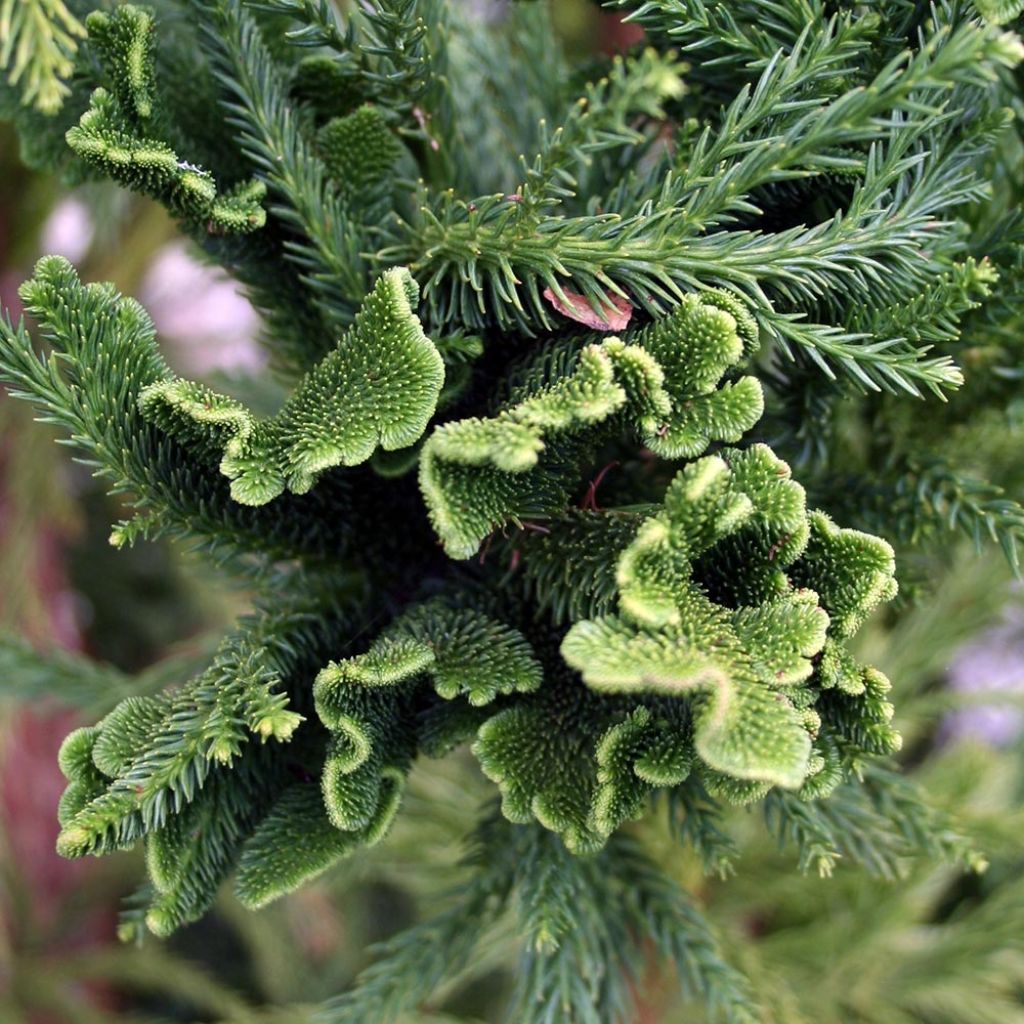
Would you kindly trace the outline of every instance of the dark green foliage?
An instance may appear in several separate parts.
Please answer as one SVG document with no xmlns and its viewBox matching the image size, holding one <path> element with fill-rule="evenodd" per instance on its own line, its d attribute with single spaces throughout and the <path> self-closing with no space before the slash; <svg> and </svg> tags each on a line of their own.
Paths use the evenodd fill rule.
<svg viewBox="0 0 1024 1024">
<path fill-rule="evenodd" d="M 380 949 L 381 958 L 360 977 L 357 990 L 323 1009 L 317 1016 L 318 1024 L 393 1020 L 426 997 L 439 981 L 463 968 L 491 925 L 504 913 L 512 910 L 526 942 L 509 1019 L 531 1024 L 623 1024 L 632 1018 L 633 988 L 640 981 L 647 965 L 649 941 L 658 959 L 672 965 L 688 995 L 704 1000 L 729 1024 L 754 1024 L 758 1011 L 741 976 L 722 961 L 717 942 L 699 912 L 630 839 L 618 838 L 595 859 L 574 858 L 550 836 L 536 828 L 512 828 L 499 818 L 484 821 L 466 860 L 474 878 L 449 909 L 391 940 Z"/>
<path fill-rule="evenodd" d="M 385 180 L 400 155 L 399 144 L 390 131 L 385 118 L 378 108 L 367 104 L 343 117 L 334 117 L 318 131 L 319 147 L 330 174 L 338 186 L 357 201 L 365 201 L 367 192 Z"/>
<path fill-rule="evenodd" d="M 134 921 L 162 935 L 202 914 L 233 870 L 242 902 L 259 908 L 390 833 L 417 762 L 468 747 L 501 806 L 482 815 L 464 889 L 439 915 L 392 939 L 352 992 L 320 1012 L 323 1022 L 386 1022 L 414 1009 L 463 968 L 508 910 L 526 946 L 509 1012 L 516 1023 L 628 1021 L 650 957 L 671 961 L 714 1019 L 755 1022 L 760 1013 L 689 900 L 651 864 L 641 842 L 654 805 L 710 873 L 728 874 L 736 851 L 722 807 L 762 803 L 770 830 L 795 844 L 801 867 L 827 873 L 841 854 L 892 877 L 915 851 L 978 863 L 966 841 L 882 760 L 900 750 L 888 678 L 854 654 L 858 631 L 897 591 L 892 541 L 906 547 L 950 527 L 1001 540 L 1013 564 L 1024 515 L 1008 490 L 1019 486 L 1022 225 L 1006 212 L 1020 200 L 1014 74 L 1024 50 L 1005 22 L 1015 5 L 943 4 L 827 5 L 817 0 L 609 2 L 647 30 L 647 45 L 574 72 L 554 41 L 546 4 L 520 4 L 491 26 L 440 0 L 390 0 L 354 5 L 342 21 L 322 0 L 164 0 L 154 12 L 124 5 L 90 16 L 70 95 L 94 88 L 89 109 L 68 133 L 72 162 L 161 201 L 212 259 L 240 279 L 267 322 L 263 337 L 291 393 L 272 416 L 169 372 L 146 312 L 108 285 L 84 285 L 65 260 L 44 258 L 21 293 L 45 347 L 9 317 L 0 323 L 0 375 L 141 510 L 113 532 L 117 545 L 169 531 L 210 546 L 235 570 L 253 566 L 260 612 L 226 639 L 209 667 L 171 691 L 130 695 L 64 744 L 60 851 L 72 857 L 145 843 L 151 886 Z M 27 680 L 39 678 L 38 661 L 13 645 L 5 657 Z M 123 691 L 124 680 L 94 669 L 87 688 Z"/>
</svg>

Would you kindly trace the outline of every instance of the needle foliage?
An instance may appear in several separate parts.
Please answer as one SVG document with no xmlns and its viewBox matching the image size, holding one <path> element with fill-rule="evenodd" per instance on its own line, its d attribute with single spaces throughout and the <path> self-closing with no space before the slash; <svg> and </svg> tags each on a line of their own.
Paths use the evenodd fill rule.
<svg viewBox="0 0 1024 1024">
<path fill-rule="evenodd" d="M 199 674 L 157 695 L 129 696 L 63 744 L 60 853 L 72 857 L 144 846 L 150 883 L 124 916 L 123 935 L 166 934 L 204 914 L 228 878 L 246 906 L 261 908 L 390 833 L 415 763 L 468 755 L 493 791 L 468 842 L 463 892 L 442 914 L 391 940 L 354 989 L 320 1011 L 321 1022 L 395 1021 L 468 965 L 492 927 L 511 915 L 525 951 L 508 1018 L 517 1022 L 627 1022 L 652 956 L 674 963 L 684 989 L 718 1021 L 760 1021 L 756 998 L 689 897 L 656 866 L 633 823 L 661 814 L 714 871 L 728 860 L 722 806 L 761 804 L 770 825 L 799 846 L 802 865 L 828 871 L 841 848 L 876 867 L 919 852 L 979 865 L 971 845 L 889 766 L 900 745 L 887 677 L 857 654 L 857 631 L 897 597 L 897 558 L 957 530 L 1000 541 L 1014 567 L 1024 525 L 1015 460 L 990 437 L 1019 430 L 1022 263 L 1017 4 L 610 0 L 605 5 L 645 31 L 633 50 L 576 66 L 555 44 L 548 4 L 520 2 L 489 20 L 443 0 L 374 0 L 337 11 L 325 0 L 172 0 L 89 9 L 34 0 L 0 25 L 12 77 L 0 104 L 24 134 L 26 158 L 75 180 L 100 176 L 164 205 L 208 259 L 235 277 L 265 320 L 262 338 L 286 397 L 272 414 L 168 369 L 146 310 L 105 283 L 85 283 L 65 259 L 44 257 L 20 292 L 28 318 L 0 320 L 0 377 L 136 509 L 110 536 L 119 547 L 171 533 L 213 553 L 257 590 L 257 604 Z M 22 647 L 10 648 L 11 671 L 46 672 Z"/>
</svg>

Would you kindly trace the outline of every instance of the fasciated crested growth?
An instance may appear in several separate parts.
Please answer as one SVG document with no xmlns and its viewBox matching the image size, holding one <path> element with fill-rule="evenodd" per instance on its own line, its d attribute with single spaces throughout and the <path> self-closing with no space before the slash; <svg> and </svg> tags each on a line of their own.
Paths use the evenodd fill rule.
<svg viewBox="0 0 1024 1024">
<path fill-rule="evenodd" d="M 409 773 L 451 756 L 491 786 L 460 904 L 399 940 L 352 992 L 323 1011 L 330 1023 L 382 1024 L 423 1003 L 505 910 L 515 912 L 528 949 L 510 1020 L 624 1022 L 653 951 L 683 965 L 694 992 L 733 1023 L 764 1019 L 684 895 L 648 861 L 636 821 L 662 813 L 713 869 L 722 870 L 721 806 L 762 802 L 808 850 L 821 838 L 800 824 L 841 798 L 837 831 L 893 827 L 911 801 L 865 796 L 865 778 L 896 780 L 878 764 L 899 749 L 886 676 L 853 654 L 857 630 L 897 592 L 894 543 L 953 525 L 1000 538 L 1013 558 L 1024 510 L 957 466 L 972 434 L 971 385 L 1013 404 L 1012 331 L 979 327 L 999 275 L 1020 283 L 1020 224 L 989 224 L 983 203 L 1014 179 L 1002 167 L 1019 39 L 965 3 L 836 5 L 811 0 L 758 4 L 607 1 L 647 33 L 643 46 L 576 70 L 557 44 L 546 3 L 517 3 L 484 21 L 443 0 L 382 0 L 342 6 L 293 0 L 159 0 L 152 9 L 112 3 L 87 16 L 60 124 L 17 114 L 39 160 L 101 176 L 163 204 L 197 245 L 238 280 L 263 315 L 280 401 L 240 380 L 229 395 L 170 371 L 147 312 L 107 284 L 84 284 L 67 260 L 45 257 L 21 291 L 29 323 L 0 320 L 0 376 L 122 493 L 130 517 L 113 528 L 117 546 L 172 534 L 215 554 L 226 571 L 248 574 L 258 604 L 200 673 L 163 693 L 127 697 L 63 744 L 59 852 L 74 857 L 144 845 L 149 883 L 126 914 L 122 934 L 167 933 L 205 913 L 228 878 L 247 907 L 262 907 L 357 851 L 384 842 L 401 813 Z M 913 415 L 929 424 L 956 420 L 968 441 L 918 459 L 892 425 L 921 396 Z"/>
<path fill-rule="evenodd" d="M 178 154 L 168 140 L 177 133 L 161 103 L 155 68 L 155 24 L 152 12 L 126 3 L 109 14 L 96 10 L 85 20 L 89 38 L 103 68 L 106 86 L 97 86 L 79 123 L 67 132 L 67 143 L 84 162 L 131 190 L 145 194 L 165 203 L 173 213 L 212 232 L 248 232 L 263 226 L 266 214 L 261 204 L 267 192 L 263 183 L 255 179 L 220 188 L 211 173 Z"/>
<path fill-rule="evenodd" d="M 487 535 L 513 521 L 560 510 L 577 481 L 579 467 L 602 442 L 629 429 L 638 442 L 662 457 L 673 459 L 699 455 L 714 441 L 738 441 L 759 419 L 764 407 L 761 386 L 753 376 L 722 382 L 726 372 L 757 347 L 757 327 L 748 313 L 722 293 L 711 292 L 685 297 L 672 315 L 619 339 L 614 337 L 544 357 L 524 374 L 526 382 L 495 416 L 451 421 L 435 429 L 426 442 L 420 462 L 420 481 L 433 523 L 451 557 L 472 556 Z"/>
<path fill-rule="evenodd" d="M 231 496 L 244 505 L 264 505 L 287 489 L 300 495 L 309 491 L 321 473 L 336 466 L 353 466 L 365 462 L 379 447 L 388 452 L 409 446 L 419 439 L 435 410 L 444 379 L 442 357 L 424 332 L 413 307 L 418 298 L 419 288 L 403 267 L 385 272 L 368 295 L 352 325 L 339 340 L 335 348 L 302 378 L 276 417 L 258 419 L 239 402 L 188 380 L 168 379 L 145 387 L 137 397 L 144 416 L 196 453 L 220 455 L 220 471 L 232 481 Z"/>
</svg>

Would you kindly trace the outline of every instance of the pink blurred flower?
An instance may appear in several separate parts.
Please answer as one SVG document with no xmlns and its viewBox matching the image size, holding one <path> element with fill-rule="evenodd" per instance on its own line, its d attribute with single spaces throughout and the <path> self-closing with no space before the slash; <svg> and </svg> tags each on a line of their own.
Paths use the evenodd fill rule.
<svg viewBox="0 0 1024 1024">
<path fill-rule="evenodd" d="M 952 689 L 963 694 L 976 693 L 994 694 L 990 702 L 960 709 L 948 715 L 942 726 L 942 736 L 950 740 L 970 738 L 998 746 L 1010 745 L 1024 735 L 1024 710 L 1020 707 L 1024 697 L 1024 606 L 1012 605 L 1005 614 L 1003 623 L 962 648 L 955 657 L 949 672 L 949 682 Z M 1005 693 L 1010 699 L 1001 704 L 995 693 Z"/>
<path fill-rule="evenodd" d="M 249 374 L 258 372 L 266 365 L 266 357 L 255 340 L 260 324 L 259 317 L 234 281 L 218 270 L 202 265 L 191 257 L 184 242 L 173 242 L 159 251 L 142 281 L 138 297 L 153 317 L 158 331 L 170 349 L 169 358 L 184 372 L 201 376 L 216 370 Z"/>
<path fill-rule="evenodd" d="M 41 253 L 63 256 L 73 263 L 80 261 L 87 253 L 94 235 L 94 227 L 88 208 L 85 203 L 75 197 L 68 197 L 59 202 L 53 210 L 44 225 L 41 233 L 40 244 Z"/>
</svg>

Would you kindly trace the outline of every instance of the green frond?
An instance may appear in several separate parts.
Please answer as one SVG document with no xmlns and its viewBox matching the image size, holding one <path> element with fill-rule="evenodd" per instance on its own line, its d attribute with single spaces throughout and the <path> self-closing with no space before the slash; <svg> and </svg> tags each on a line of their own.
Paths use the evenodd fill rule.
<svg viewBox="0 0 1024 1024">
<path fill-rule="evenodd" d="M 340 25 L 333 10 L 322 0 L 261 0 L 250 6 L 298 20 L 301 26 L 285 35 L 294 45 L 329 48 L 335 52 L 320 65 L 321 71 L 339 84 L 344 83 L 345 91 L 389 110 L 398 122 L 400 133 L 407 139 L 424 147 L 424 160 L 445 169 L 447 173 L 459 173 L 458 154 L 448 150 L 459 134 L 448 71 L 448 14 L 446 6 L 436 0 L 382 0 L 348 13 L 346 26 Z"/>
<path fill-rule="evenodd" d="M 413 607 L 391 624 L 366 654 L 335 663 L 320 672 L 314 691 L 322 717 L 329 726 L 335 719 L 334 702 L 352 685 L 375 687 L 393 686 L 429 674 L 436 693 L 448 701 L 464 695 L 473 706 L 487 705 L 501 695 L 536 691 L 541 681 L 541 669 L 522 635 L 473 610 L 450 608 L 436 601 Z"/>
<path fill-rule="evenodd" d="M 509 224 L 510 230 L 523 229 L 540 215 L 574 196 L 582 176 L 597 154 L 644 143 L 648 135 L 636 127 L 637 123 L 656 126 L 665 119 L 664 104 L 678 99 L 684 94 L 683 67 L 672 54 L 661 54 L 649 47 L 636 57 L 615 57 L 607 75 L 595 83 L 591 83 L 567 113 L 562 124 L 553 131 L 542 121 L 540 146 L 531 163 L 523 156 L 523 181 L 516 191 L 515 213 Z"/>
<path fill-rule="evenodd" d="M 202 537 L 213 546 L 235 554 L 245 550 L 265 552 L 268 541 L 277 554 L 293 558 L 298 552 L 338 551 L 345 541 L 339 531 L 346 504 L 344 487 L 321 487 L 315 496 L 282 512 L 280 499 L 272 512 L 252 512 L 230 498 L 226 482 L 214 463 L 186 450 L 143 416 L 139 400 L 144 388 L 169 382 L 171 375 L 156 346 L 154 329 L 148 314 L 133 300 L 120 297 L 110 285 L 82 285 L 70 264 L 58 256 L 40 260 L 33 278 L 21 288 L 28 312 L 40 322 L 52 348 L 50 355 L 37 355 L 25 326 L 0 319 L 0 371 L 16 396 L 33 402 L 46 421 L 63 429 L 96 470 L 111 479 L 115 490 L 128 492 L 148 508 L 140 524 L 116 527 L 112 539 L 116 544 L 166 531 Z M 317 515 L 317 508 L 331 509 L 329 515 Z"/>
<path fill-rule="evenodd" d="M 351 327 L 342 335 L 333 351 L 299 381 L 299 385 L 276 416 L 260 420 L 237 401 L 214 393 L 204 386 L 180 379 L 165 379 L 141 389 L 139 405 L 145 418 L 189 448 L 206 455 L 219 454 L 221 472 L 232 481 L 231 495 L 245 505 L 264 505 L 287 489 L 298 495 L 311 490 L 320 475 L 335 466 L 354 466 L 366 461 L 379 446 L 386 452 L 408 447 L 421 436 L 435 409 L 445 373 L 440 354 L 424 333 L 414 309 L 419 290 L 407 272 L 396 268 L 383 274 L 362 304 Z"/>
<path fill-rule="evenodd" d="M 121 5 L 110 15 L 98 10 L 85 19 L 91 42 L 99 55 L 111 88 L 96 88 L 78 125 L 67 131 L 67 142 L 79 157 L 125 187 L 150 196 L 165 204 L 173 214 L 210 232 L 249 232 L 264 226 L 266 215 L 261 205 L 266 189 L 259 181 L 242 182 L 228 189 L 219 188 L 211 173 L 179 156 L 167 141 L 166 119 L 159 108 L 155 66 L 155 22 L 152 13 L 131 5 Z"/>
<path fill-rule="evenodd" d="M 600 735 L 613 725 L 622 705 L 593 696 L 569 673 L 548 665 L 543 686 L 537 693 L 489 717 L 479 728 L 472 749 L 485 775 L 498 786 L 502 797 L 501 812 L 512 823 L 525 825 L 535 821 L 560 835 L 567 848 L 574 853 L 592 853 L 601 848 L 607 839 L 592 815 L 598 788 L 596 750 Z M 590 723 L 587 731 L 579 730 L 577 723 L 583 721 Z"/>
<path fill-rule="evenodd" d="M 860 752 L 890 752 L 896 745 L 883 675 L 858 665 L 840 644 L 873 605 L 893 592 L 891 551 L 850 530 L 839 535 L 857 569 L 840 568 L 814 541 L 820 517 L 805 513 L 802 492 L 766 448 L 700 460 L 681 475 L 666 496 L 665 511 L 643 520 L 617 558 L 618 613 L 574 623 L 561 644 L 561 655 L 587 686 L 545 657 L 545 682 L 539 691 L 480 723 L 473 749 L 486 775 L 500 786 L 503 812 L 514 823 L 537 821 L 560 835 L 572 851 L 598 850 L 621 823 L 642 813 L 652 789 L 683 784 L 694 765 L 702 765 L 702 780 L 725 799 L 744 803 L 761 797 L 774 785 L 822 793 L 841 782 L 846 768 L 833 752 L 840 743 L 854 761 Z M 818 696 L 841 685 L 831 676 L 834 657 L 858 683 L 826 701 Z M 790 582 L 809 575 L 822 580 L 825 599 Z M 829 606 L 836 612 L 836 634 L 830 635 Z M 573 723 L 588 721 L 589 733 L 581 734 Z M 738 558 L 747 577 L 734 579 Z"/>
<path fill-rule="evenodd" d="M 342 831 L 335 827 L 327 816 L 320 787 L 309 783 L 294 783 L 284 791 L 244 845 L 238 863 L 235 890 L 243 904 L 252 909 L 259 909 L 292 891 L 326 871 L 337 862 L 379 838 L 373 834 L 374 824 L 361 831 Z M 383 801 L 380 825 L 386 827 L 391 817 L 388 802 Z"/>
<path fill-rule="evenodd" d="M 832 635 L 845 639 L 855 633 L 869 613 L 880 603 L 892 600 L 897 592 L 894 552 L 889 544 L 880 538 L 849 529 L 839 529 L 824 513 L 816 512 L 809 517 L 810 533 L 804 556 L 793 572 L 794 580 L 815 590 L 828 614 Z"/>
<path fill-rule="evenodd" d="M 744 339 L 735 315 L 720 306 L 734 301 L 711 294 L 686 297 L 668 318 L 619 339 L 614 337 L 579 350 L 572 371 L 488 419 L 468 419 L 442 425 L 428 439 L 420 459 L 420 481 L 434 525 L 450 556 L 462 559 L 474 553 L 489 532 L 509 522 L 557 511 L 567 497 L 557 481 L 586 450 L 595 426 L 630 426 L 644 446 L 668 459 L 700 455 L 712 441 L 736 441 L 758 421 L 764 405 L 759 383 L 749 376 L 723 384 L 724 373 L 738 362 L 757 336 L 748 314 L 741 313 Z"/>
<path fill-rule="evenodd" d="M 1019 546 L 1024 532 L 1024 507 L 997 484 L 958 469 L 940 456 L 913 459 L 893 467 L 891 474 L 881 475 L 870 482 L 862 480 L 849 481 L 838 505 L 845 513 L 853 512 L 868 528 L 880 530 L 906 543 L 933 544 L 952 533 L 958 533 L 970 539 L 978 549 L 986 542 L 994 542 L 1000 545 L 1012 570 L 1020 574 Z"/>
<path fill-rule="evenodd" d="M 807 774 L 811 740 L 779 686 L 797 685 L 812 673 L 809 658 L 822 649 L 828 618 L 812 592 L 794 594 L 754 608 L 742 608 L 733 613 L 707 599 L 700 588 L 688 580 L 692 565 L 717 543 L 759 520 L 758 528 L 771 530 L 772 544 L 779 546 L 778 575 L 800 550 L 799 541 L 786 552 L 781 546 L 803 528 L 802 490 L 785 480 L 789 468 L 778 462 L 771 472 L 779 482 L 767 481 L 760 492 L 739 490 L 725 461 L 715 456 L 690 465 L 667 492 L 665 512 L 646 520 L 617 563 L 621 614 L 574 624 L 562 644 L 563 657 L 582 673 L 585 683 L 601 692 L 651 693 L 668 696 L 707 694 L 710 698 L 697 706 L 694 735 L 697 753 L 712 767 L 734 776 L 789 786 L 799 785 Z M 739 478 L 754 476 L 742 468 L 753 460 L 773 461 L 765 448 L 736 457 Z M 787 483 L 793 496 L 786 495 L 781 484 Z"/>
<path fill-rule="evenodd" d="M 517 844 L 508 842 L 508 833 L 485 820 L 473 837 L 473 845 L 463 859 L 464 865 L 475 869 L 449 908 L 400 933 L 377 948 L 378 959 L 359 975 L 352 990 L 330 1001 L 317 1011 L 317 1024 L 362 1024 L 366 1020 L 395 1021 L 405 1011 L 425 1000 L 443 980 L 469 965 L 475 948 L 489 928 L 504 912 L 515 880 Z"/>
<path fill-rule="evenodd" d="M 20 86 L 22 103 L 31 105 L 44 114 L 51 116 L 57 112 L 70 92 L 66 82 L 72 73 L 80 38 L 86 34 L 85 29 L 62 0 L 4 0 L 0 7 L 0 71 L 5 72 L 10 85 Z"/>
<path fill-rule="evenodd" d="M 345 53 L 352 45 L 354 39 L 343 34 L 336 13 L 330 0 L 252 0 L 248 6 L 272 14 L 296 19 L 301 22 L 301 27 L 286 31 L 285 38 L 293 45 L 312 48 L 329 47 Z"/>
<path fill-rule="evenodd" d="M 960 321 L 967 312 L 978 307 L 990 296 L 999 278 L 998 272 L 988 260 L 977 261 L 969 258 L 953 265 L 948 272 L 927 290 L 909 300 L 888 308 L 863 311 L 851 319 L 850 324 L 871 334 L 901 335 L 913 343 L 937 343 L 955 341 L 960 335 Z"/>
<path fill-rule="evenodd" d="M 984 859 L 972 844 L 941 811 L 929 805 L 924 795 L 915 786 L 884 766 L 867 766 L 863 780 L 842 785 L 826 799 L 808 799 L 776 789 L 763 803 L 766 824 L 782 843 L 795 845 L 801 870 L 829 876 L 841 858 L 849 858 L 876 875 L 893 881 L 903 876 L 919 842 L 925 843 L 933 855 L 978 871 L 984 870 Z"/>
<path fill-rule="evenodd" d="M 698 857 L 705 874 L 727 879 L 735 873 L 735 861 L 740 854 L 735 839 L 723 829 L 723 808 L 709 795 L 697 774 L 691 774 L 683 783 L 661 793 L 667 813 L 668 825 L 674 838 L 681 843 L 690 845 Z"/>
<path fill-rule="evenodd" d="M 156 697 L 130 697 L 120 703 L 97 727 L 91 741 L 91 762 L 104 778 L 104 790 L 65 823 L 57 848 L 66 856 L 76 856 L 127 843 L 166 825 L 170 816 L 198 798 L 210 780 L 239 760 L 253 741 L 287 743 L 304 718 L 290 708 L 273 647 L 265 646 L 284 623 L 256 623 L 226 640 L 211 666 L 177 691 Z M 76 786 L 93 777 L 91 768 L 79 775 L 77 763 L 69 781 Z"/>
<path fill-rule="evenodd" d="M 742 975 L 724 960 L 712 928 L 676 885 L 653 864 L 636 843 L 620 837 L 595 858 L 574 859 L 548 840 L 528 833 L 517 843 L 521 850 L 516 882 L 520 927 L 529 936 L 538 927 L 551 938 L 545 947 L 527 946 L 507 1019 L 549 1024 L 566 1020 L 587 1024 L 624 1023 L 636 1018 L 635 993 L 629 990 L 644 970 L 651 952 L 672 969 L 684 994 L 713 1008 L 712 1019 L 731 1024 L 751 1024 L 761 1016 Z M 620 970 L 608 973 L 599 966 L 614 959 Z M 640 948 L 635 939 L 644 934 L 651 946 Z M 552 934 L 544 930 L 552 924 L 557 928 Z"/>
<path fill-rule="evenodd" d="M 127 504 L 114 544 L 170 534 L 200 545 L 250 584 L 255 607 L 205 663 L 173 658 L 136 677 L 0 638 L 1 697 L 56 696 L 101 718 L 72 732 L 61 749 L 60 853 L 73 857 L 143 846 L 149 881 L 131 901 L 120 935 L 168 934 L 205 913 L 232 872 L 242 905 L 260 909 L 352 856 L 402 871 L 435 855 L 433 839 L 472 831 L 472 849 L 421 924 L 388 940 L 349 992 L 312 1012 L 319 1024 L 441 1019 L 453 979 L 486 983 L 515 933 L 522 947 L 504 1014 L 517 1024 L 629 1024 L 668 989 L 671 967 L 699 1018 L 734 1024 L 857 1016 L 897 1024 L 975 1015 L 962 982 L 991 970 L 997 941 L 969 934 L 989 896 L 946 884 L 891 892 L 915 903 L 913 932 L 897 936 L 910 971 L 865 969 L 894 958 L 863 923 L 821 942 L 804 885 L 701 887 L 718 913 L 742 909 L 726 936 L 754 984 L 729 964 L 708 921 L 650 859 L 656 851 L 682 880 L 769 862 L 763 849 L 739 864 L 742 808 L 757 808 L 803 869 L 826 875 L 843 859 L 899 879 L 916 853 L 980 869 L 973 844 L 886 761 L 908 733 L 914 772 L 934 723 L 913 724 L 965 621 L 924 658 L 925 634 L 897 630 L 895 543 L 904 573 L 956 575 L 937 543 L 954 531 L 1001 542 L 1015 567 L 1024 521 L 1020 503 L 1022 217 L 1019 38 L 1008 29 L 1019 3 L 893 0 L 842 6 L 818 0 L 606 0 L 646 38 L 622 57 L 563 48 L 550 3 L 495 4 L 485 15 L 442 0 L 160 0 L 153 9 L 103 2 L 78 46 L 80 0 L 0 0 L 0 116 L 12 120 L 32 163 L 75 181 L 104 177 L 163 204 L 205 256 L 238 281 L 260 316 L 277 383 L 183 380 L 167 366 L 148 313 L 108 284 L 84 284 L 64 259 L 45 257 L 21 291 L 27 320 L 0 319 L 0 375 Z M 814 934 L 814 952 L 792 977 L 772 960 Z M 964 938 L 983 966 L 960 976 L 943 946 Z M 999 1013 L 1012 1004 L 1012 986 L 981 982 Z M 876 1014 L 860 996 L 892 988 Z M 874 894 L 856 914 L 886 919 Z"/>
<path fill-rule="evenodd" d="M 292 114 L 285 72 L 273 59 L 252 16 L 238 0 L 191 0 L 203 20 L 204 42 L 215 74 L 224 91 L 222 103 L 243 152 L 257 170 L 271 195 L 270 215 L 290 236 L 284 247 L 286 257 L 301 275 L 309 298 L 335 330 L 347 326 L 367 289 L 367 272 L 360 254 L 363 244 L 362 227 L 341 194 L 331 187 L 329 171 L 317 152 L 312 126 Z"/>
<path fill-rule="evenodd" d="M 973 24 L 935 25 L 920 52 L 894 57 L 865 88 L 835 97 L 837 48 L 845 61 L 856 59 L 858 48 L 842 50 L 839 23 L 831 23 L 820 38 L 805 32 L 792 52 L 770 61 L 756 87 L 739 95 L 719 128 L 710 126 L 679 154 L 681 169 L 615 212 L 540 218 L 529 233 L 521 230 L 520 197 L 501 194 L 465 200 L 448 193 L 426 199 L 418 218 L 400 230 L 377 258 L 405 262 L 422 283 L 432 319 L 475 325 L 493 323 L 527 332 L 553 326 L 541 292 L 572 288 L 598 310 L 621 296 L 658 314 L 694 288 L 725 287 L 748 298 L 765 333 L 783 349 L 805 348 L 829 374 L 839 371 L 863 388 L 954 389 L 962 379 L 948 357 L 936 357 L 894 335 L 878 337 L 806 321 L 808 307 L 851 289 L 872 306 L 891 294 L 894 301 L 919 292 L 932 267 L 909 256 L 937 214 L 980 196 L 972 157 L 980 144 L 966 133 L 964 144 L 929 154 L 915 148 L 937 105 L 949 87 L 983 87 L 1020 56 L 1008 41 Z M 737 230 L 706 232 L 736 218 L 760 213 L 750 194 L 760 186 L 787 178 L 818 174 L 849 166 L 861 176 L 852 202 L 819 223 L 772 232 Z M 834 151 L 854 142 L 871 147 L 860 160 Z M 808 94 L 808 82 L 820 84 L 819 95 Z"/>
<path fill-rule="evenodd" d="M 75 731 L 66 741 L 59 760 L 69 784 L 61 803 L 61 834 L 57 849 L 67 857 L 127 847 L 143 838 L 152 888 L 145 916 L 147 927 L 161 936 L 202 915 L 250 842 L 258 852 L 270 836 L 279 836 L 282 820 L 293 823 L 295 767 L 322 761 L 324 736 L 315 721 L 294 710 L 293 701 L 305 706 L 303 682 L 344 627 L 345 617 L 330 599 L 308 595 L 301 601 L 248 621 L 224 642 L 209 668 L 179 688 L 155 697 L 128 697 L 95 727 Z M 292 858 L 253 874 L 250 853 L 238 883 L 249 902 L 267 902 L 355 847 L 378 840 L 387 828 L 385 811 L 357 837 L 319 835 Z M 388 802 L 393 814 L 397 798 Z"/>
<path fill-rule="evenodd" d="M 693 53 L 706 63 L 725 66 L 734 72 L 743 68 L 764 66 L 781 50 L 790 51 L 809 23 L 820 31 L 824 29 L 824 5 L 816 0 L 772 4 L 769 8 L 751 2 L 729 3 L 710 0 L 604 0 L 604 6 L 614 9 L 626 9 L 626 22 L 636 24 L 655 37 L 662 37 L 686 53 Z"/>
</svg>

